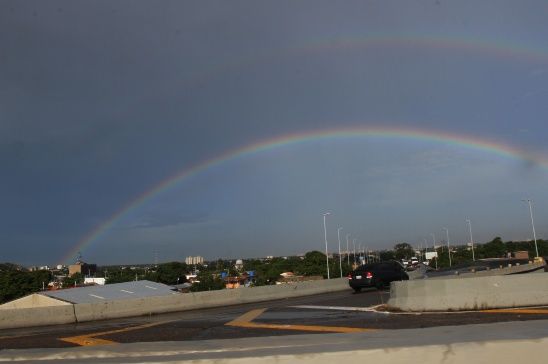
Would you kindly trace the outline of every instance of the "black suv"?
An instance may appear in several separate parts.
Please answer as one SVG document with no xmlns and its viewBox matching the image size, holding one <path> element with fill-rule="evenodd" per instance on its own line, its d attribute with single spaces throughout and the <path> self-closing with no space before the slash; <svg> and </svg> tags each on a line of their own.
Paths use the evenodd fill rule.
<svg viewBox="0 0 548 364">
<path fill-rule="evenodd" d="M 360 291 L 362 287 L 375 287 L 379 289 L 382 289 L 390 285 L 390 282 L 395 281 L 409 280 L 405 267 L 400 263 L 396 261 L 387 261 L 385 262 L 381 262 L 362 265 L 357 268 L 348 276 L 349 280 L 349 284 L 356 292 Z"/>
</svg>

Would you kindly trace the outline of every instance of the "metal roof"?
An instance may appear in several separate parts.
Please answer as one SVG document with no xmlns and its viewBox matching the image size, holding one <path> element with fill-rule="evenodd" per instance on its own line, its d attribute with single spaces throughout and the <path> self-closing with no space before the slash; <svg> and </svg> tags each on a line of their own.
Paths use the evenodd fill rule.
<svg viewBox="0 0 548 364">
<path fill-rule="evenodd" d="M 83 303 L 91 303 L 120 300 L 134 298 L 180 294 L 174 291 L 172 287 L 162 284 L 144 280 L 142 281 L 136 281 L 106 285 L 99 285 L 86 287 L 65 289 L 53 291 L 44 291 L 39 293 L 44 295 L 64 301 L 76 304 Z"/>
</svg>

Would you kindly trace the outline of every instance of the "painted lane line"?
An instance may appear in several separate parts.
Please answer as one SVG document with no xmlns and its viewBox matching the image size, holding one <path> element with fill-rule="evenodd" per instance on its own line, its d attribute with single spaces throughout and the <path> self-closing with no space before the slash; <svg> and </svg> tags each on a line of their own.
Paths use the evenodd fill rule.
<svg viewBox="0 0 548 364">
<path fill-rule="evenodd" d="M 314 326 L 302 325 L 291 325 L 269 324 L 244 323 L 240 324 L 235 324 L 227 323 L 226 326 L 233 326 L 249 328 L 275 329 L 290 330 L 304 331 L 327 332 L 343 333 L 362 332 L 372 332 L 379 331 L 379 329 L 365 329 L 361 328 L 339 327 Z"/>
<path fill-rule="evenodd" d="M 297 325 L 264 324 L 251 323 L 251 321 L 266 311 L 268 309 L 264 308 L 265 309 L 258 309 L 250 311 L 245 314 L 240 316 L 234 320 L 225 324 L 227 326 L 251 328 L 273 329 L 292 330 L 306 331 L 325 332 L 351 333 L 352 332 L 369 332 L 380 331 L 377 329 L 366 329 L 360 328 L 340 327 Z"/>
<path fill-rule="evenodd" d="M 176 320 L 168 320 L 170 321 L 165 321 L 154 323 L 131 327 L 103 332 L 93 333 L 85 335 L 81 335 L 72 337 L 60 338 L 57 340 L 68 342 L 82 346 L 91 346 L 113 344 L 119 344 L 117 342 L 95 338 L 98 336 L 127 332 L 146 328 L 163 324 L 175 321 Z"/>
<path fill-rule="evenodd" d="M 330 310 L 351 311 L 372 312 L 376 312 L 385 313 L 385 311 L 378 311 L 376 307 L 366 307 L 368 308 L 360 307 L 348 307 L 326 306 L 304 305 L 299 305 L 297 306 L 288 306 L 291 308 L 313 309 L 326 310 Z"/>
<path fill-rule="evenodd" d="M 484 310 L 480 312 L 489 313 L 514 313 L 535 314 L 548 314 L 548 309 L 501 309 L 497 310 Z"/>
<path fill-rule="evenodd" d="M 60 338 L 59 340 L 75 344 L 81 346 L 90 346 L 103 345 L 118 344 L 117 342 L 106 340 L 95 338 L 91 336 L 93 335 L 81 335 L 83 336 L 79 336 L 64 338 Z"/>
<path fill-rule="evenodd" d="M 361 307 L 349 307 L 325 306 L 303 305 L 296 306 L 290 306 L 288 307 L 295 308 L 329 310 L 354 311 L 367 312 L 383 313 L 387 314 L 404 315 L 438 314 L 445 314 L 452 313 L 456 314 L 480 312 L 487 313 L 515 313 L 538 314 L 548 314 L 548 308 L 530 308 L 526 309 L 522 308 L 497 309 L 491 310 L 467 311 L 439 312 L 438 311 L 432 312 L 428 311 L 420 312 L 394 312 L 378 310 L 384 306 L 382 305 L 365 308 Z"/>
<path fill-rule="evenodd" d="M 234 320 L 228 323 L 227 325 L 231 326 L 235 326 L 241 324 L 245 324 L 250 322 L 257 317 L 263 313 L 267 310 L 267 308 L 263 308 L 261 309 L 256 309 L 248 312 L 243 315 L 240 316 Z"/>
</svg>

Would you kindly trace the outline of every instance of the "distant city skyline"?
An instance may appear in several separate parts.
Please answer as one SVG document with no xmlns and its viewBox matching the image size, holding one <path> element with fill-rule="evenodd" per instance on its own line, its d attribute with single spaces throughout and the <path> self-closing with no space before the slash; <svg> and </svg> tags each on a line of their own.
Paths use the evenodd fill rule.
<svg viewBox="0 0 548 364">
<path fill-rule="evenodd" d="M 188 256 L 183 259 L 172 259 L 166 258 L 166 260 L 159 259 L 157 255 L 154 256 L 154 260 L 149 262 L 133 263 L 121 262 L 109 264 L 102 264 L 99 262 L 90 262 L 83 260 L 84 263 L 91 264 L 97 264 L 98 267 L 105 266 L 114 266 L 149 265 L 162 264 L 172 262 L 184 262 L 188 265 L 205 264 L 215 262 L 219 260 L 229 261 L 262 259 L 285 258 L 295 256 L 302 256 L 314 250 L 293 255 L 289 254 L 276 256 L 270 255 L 265 256 L 231 257 L 226 258 L 222 257 L 207 258 L 202 256 L 198 256 L 192 257 Z M 433 250 L 434 246 L 430 244 L 426 245 L 418 241 L 415 246 L 408 242 L 414 250 L 424 252 Z M 385 251 L 393 250 L 394 246 L 388 248 L 376 250 L 368 249 L 362 246 L 355 251 L 356 256 L 363 255 L 364 250 L 371 253 L 377 253 Z M 40 265 L 28 266 L 25 268 L 54 269 L 68 268 L 68 266 L 75 263 L 70 263 L 67 265 Z M 445 249 L 447 246 L 447 241 L 441 238 L 435 245 L 435 249 Z M 461 247 L 466 246 L 471 247 L 470 241 L 463 243 L 454 243 L 450 246 L 452 250 Z M 341 249 L 341 256 L 354 255 L 354 250 Z M 340 253 L 338 251 L 329 251 L 329 259 L 332 259 Z M 513 240 L 513 242 L 532 242 L 534 239 L 524 239 L 522 240 Z M 474 242 L 475 247 L 491 242 L 490 241 L 479 243 Z M 314 249 L 323 253 L 320 249 Z M 508 241 L 502 240 L 506 243 Z"/>
</svg>

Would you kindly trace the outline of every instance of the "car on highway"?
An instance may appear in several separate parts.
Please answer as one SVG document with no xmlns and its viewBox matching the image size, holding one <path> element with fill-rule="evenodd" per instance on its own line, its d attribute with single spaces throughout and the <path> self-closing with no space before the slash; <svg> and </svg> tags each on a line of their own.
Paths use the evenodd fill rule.
<svg viewBox="0 0 548 364">
<path fill-rule="evenodd" d="M 350 287 L 357 292 L 366 287 L 375 287 L 379 289 L 383 289 L 389 286 L 390 282 L 408 280 L 409 278 L 406 272 L 406 268 L 402 264 L 397 261 L 384 261 L 386 262 L 381 262 L 365 264 L 358 267 L 348 275 Z"/>
</svg>

